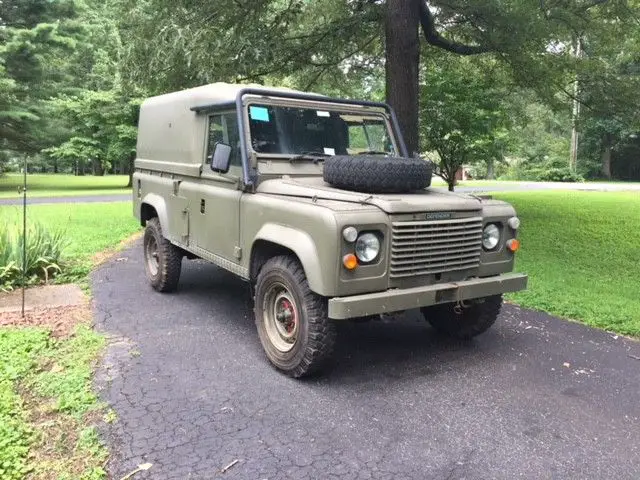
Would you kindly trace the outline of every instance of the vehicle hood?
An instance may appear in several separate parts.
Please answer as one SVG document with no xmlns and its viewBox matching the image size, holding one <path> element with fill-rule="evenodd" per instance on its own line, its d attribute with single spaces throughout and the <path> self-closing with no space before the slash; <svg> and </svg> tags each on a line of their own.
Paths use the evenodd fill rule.
<svg viewBox="0 0 640 480">
<path fill-rule="evenodd" d="M 480 210 L 482 207 L 480 199 L 475 197 L 432 188 L 410 193 L 394 194 L 372 194 L 356 192 L 335 188 L 324 182 L 321 177 L 285 177 L 263 181 L 259 185 L 256 191 L 259 193 L 302 198 L 312 198 L 350 203 L 354 204 L 354 211 L 362 205 L 373 205 L 390 214 L 435 211 L 461 211 Z"/>
</svg>

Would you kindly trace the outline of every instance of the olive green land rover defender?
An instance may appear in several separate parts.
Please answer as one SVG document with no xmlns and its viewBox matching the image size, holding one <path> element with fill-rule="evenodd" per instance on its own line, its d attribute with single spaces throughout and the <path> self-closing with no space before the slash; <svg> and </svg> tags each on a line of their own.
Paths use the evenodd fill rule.
<svg viewBox="0 0 640 480">
<path fill-rule="evenodd" d="M 430 188 L 432 163 L 408 155 L 393 111 L 387 104 L 332 98 L 289 90 L 218 83 L 150 98 L 141 107 L 133 188 L 134 214 L 146 228 L 143 241 L 146 273 L 153 288 L 163 293 L 177 289 L 183 257 L 205 259 L 252 284 L 256 327 L 267 358 L 279 369 L 296 378 L 317 370 L 330 358 L 335 338 L 335 322 L 419 308 L 434 328 L 450 336 L 471 337 L 486 331 L 499 315 L 503 293 L 525 289 L 528 277 L 512 273 L 519 221 L 511 204 Z"/>
</svg>

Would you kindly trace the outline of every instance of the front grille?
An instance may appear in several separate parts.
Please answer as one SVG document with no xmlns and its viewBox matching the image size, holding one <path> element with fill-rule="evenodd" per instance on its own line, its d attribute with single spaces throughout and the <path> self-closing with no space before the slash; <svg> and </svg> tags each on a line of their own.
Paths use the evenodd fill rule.
<svg viewBox="0 0 640 480">
<path fill-rule="evenodd" d="M 470 269 L 478 266 L 481 252 L 482 232 L 482 217 L 472 217 L 449 220 L 425 221 L 405 221 L 392 223 L 392 246 L 390 274 L 391 278 L 400 278 Z"/>
</svg>

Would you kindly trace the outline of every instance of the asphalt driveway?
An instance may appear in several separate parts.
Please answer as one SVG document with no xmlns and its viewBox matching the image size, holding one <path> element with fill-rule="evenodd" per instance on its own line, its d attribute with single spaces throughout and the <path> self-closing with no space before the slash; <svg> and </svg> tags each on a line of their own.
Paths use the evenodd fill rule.
<svg viewBox="0 0 640 480">
<path fill-rule="evenodd" d="M 105 433 L 113 452 L 107 468 L 116 480 L 146 461 L 154 464 L 149 471 L 134 475 L 138 479 L 474 479 L 553 478 L 640 479 L 640 343 L 514 306 L 505 306 L 497 327 L 471 342 L 453 342 L 438 337 L 414 311 L 394 323 L 340 324 L 334 370 L 321 377 L 297 382 L 280 374 L 268 365 L 258 343 L 246 286 L 228 273 L 202 262 L 185 262 L 179 292 L 169 295 L 154 293 L 145 282 L 139 244 L 95 272 L 93 286 L 98 328 L 111 334 L 111 344 L 97 379 L 102 397 L 117 411 L 118 419 Z"/>
</svg>

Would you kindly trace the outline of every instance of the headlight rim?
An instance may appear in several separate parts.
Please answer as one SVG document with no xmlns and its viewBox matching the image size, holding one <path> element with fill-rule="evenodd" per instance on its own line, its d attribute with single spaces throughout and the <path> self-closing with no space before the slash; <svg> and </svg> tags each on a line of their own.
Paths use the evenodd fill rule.
<svg viewBox="0 0 640 480">
<path fill-rule="evenodd" d="M 492 222 L 486 224 L 483 229 L 482 234 L 482 247 L 485 251 L 492 252 L 497 250 L 500 245 L 500 242 L 502 238 L 502 234 L 501 229 L 499 224 Z M 497 234 L 494 238 L 496 243 L 491 246 L 487 246 L 485 237 L 486 233 L 489 228 L 494 228 Z"/>
<path fill-rule="evenodd" d="M 355 242 L 354 247 L 354 252 L 359 262 L 364 265 L 368 265 L 374 263 L 380 259 L 381 255 L 382 247 L 382 243 L 379 235 L 374 232 L 370 231 L 363 231 L 359 233 L 359 234 Z M 363 237 L 367 237 L 371 235 L 371 238 L 375 239 L 377 246 L 376 254 L 370 259 L 362 258 L 361 253 L 358 248 Z"/>
</svg>

